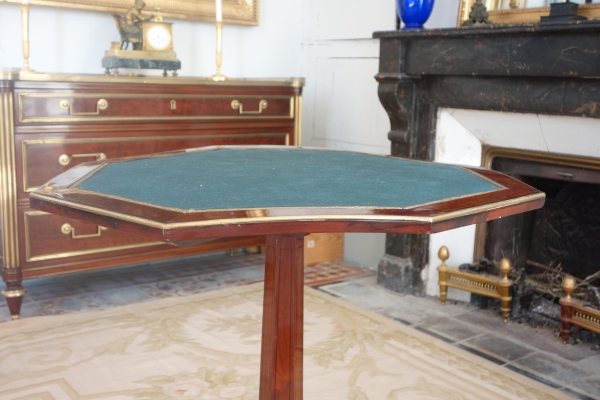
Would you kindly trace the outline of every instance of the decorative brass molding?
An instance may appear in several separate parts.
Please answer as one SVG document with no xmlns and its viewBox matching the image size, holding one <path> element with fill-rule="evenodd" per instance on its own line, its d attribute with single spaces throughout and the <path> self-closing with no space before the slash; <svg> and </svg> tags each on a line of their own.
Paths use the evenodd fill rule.
<svg viewBox="0 0 600 400">
<path fill-rule="evenodd" d="M 210 78 L 186 77 L 179 76 L 175 79 L 167 79 L 157 76 L 146 76 L 137 74 L 113 76 L 99 75 L 81 75 L 56 73 L 52 74 L 48 73 L 20 74 L 20 70 L 12 68 L 0 68 L 0 79 L 5 80 L 35 82 L 63 82 L 86 83 L 123 83 L 146 84 L 175 85 L 225 86 L 260 87 L 287 87 L 300 88 L 305 86 L 305 78 L 261 78 L 257 79 L 245 78 L 232 78 L 222 81 L 215 81 Z"/>
<path fill-rule="evenodd" d="M 35 191 L 38 186 L 29 186 L 28 177 L 28 165 L 27 146 L 35 145 L 54 144 L 81 144 L 96 143 L 119 142 L 132 142 L 155 141 L 194 139 L 243 138 L 276 137 L 284 136 L 285 145 L 289 147 L 289 133 L 285 132 L 277 132 L 275 133 L 235 134 L 218 135 L 218 134 L 211 135 L 173 136 L 134 137 L 87 138 L 69 139 L 26 139 L 21 142 L 22 153 L 23 189 L 27 193 Z M 96 157 L 97 161 L 108 158 L 104 153 L 86 154 L 91 157 Z M 68 165 L 61 162 L 63 155 L 59 159 L 60 165 Z M 104 158 L 99 158 L 100 154 L 104 155 Z M 74 155 L 70 157 L 79 156 L 84 155 Z"/>
<path fill-rule="evenodd" d="M 111 48 L 105 52 L 105 57 L 117 57 L 137 59 L 144 59 L 173 60 L 177 59 L 176 53 L 172 51 L 171 52 L 159 51 L 129 50 L 124 50 Z M 113 42 L 118 44 L 120 42 Z"/>
<path fill-rule="evenodd" d="M 67 122 L 100 121 L 145 121 L 150 120 L 154 121 L 181 120 L 197 120 L 250 119 L 254 118 L 273 119 L 290 119 L 294 118 L 294 110 L 293 97 L 272 95 L 265 96 L 247 95 L 182 95 L 162 94 L 158 95 L 136 94 L 90 93 L 83 94 L 79 93 L 69 94 L 68 98 L 100 98 L 97 105 L 98 109 L 97 112 L 72 114 L 70 112 L 70 103 L 63 98 L 68 96 L 63 94 L 29 93 L 18 93 L 18 114 L 19 122 L 24 123 L 44 122 L 48 123 Z M 290 106 L 288 115 L 259 115 L 246 112 L 242 115 L 229 115 L 215 116 L 211 115 L 161 116 L 107 116 L 99 115 L 99 110 L 104 109 L 108 107 L 108 99 L 112 98 L 131 99 L 225 99 L 253 99 L 267 102 L 265 99 L 283 99 L 288 100 Z M 59 104 L 61 108 L 65 109 L 69 108 L 69 114 L 76 117 L 39 117 L 25 118 L 23 112 L 23 100 L 27 98 L 53 98 L 60 99 Z M 106 102 L 106 107 L 100 108 L 102 101 Z"/>
<path fill-rule="evenodd" d="M 440 299 L 443 306 L 446 303 L 448 286 L 454 288 L 483 296 L 500 299 L 501 303 L 501 310 L 504 322 L 507 322 L 512 296 L 512 281 L 508 279 L 508 275 L 513 268 L 509 260 L 505 258 L 501 260 L 499 269 L 502 277 L 487 276 L 461 271 L 455 267 L 448 267 L 445 263 L 449 257 L 449 252 L 446 246 L 442 246 L 438 253 L 438 257 L 442 260 L 442 264 L 438 268 L 440 292 Z"/>
<path fill-rule="evenodd" d="M 155 14 L 155 10 L 160 10 L 160 15 L 164 18 L 214 22 L 216 13 L 214 0 L 146 0 L 146 6 L 144 10 L 145 14 Z M 29 0 L 28 4 L 36 6 L 46 6 L 123 14 L 131 6 L 131 2 L 119 0 Z M 259 25 L 259 0 L 224 0 L 223 5 L 223 18 L 225 23 L 244 25 Z M 6 2 L 20 4 L 22 0 L 0 0 L 2 2 Z"/>
<path fill-rule="evenodd" d="M 0 207 L 2 230 L 2 243 L 3 265 L 4 269 L 13 269 L 19 267 L 18 241 L 16 167 L 15 154 L 13 110 L 13 100 L 12 93 L 5 91 L 0 91 Z"/>
<path fill-rule="evenodd" d="M 0 80 L 9 80 L 7 81 L 19 80 L 20 69 L 18 68 L 12 68 L 0 67 Z"/>
<path fill-rule="evenodd" d="M 302 146 L 302 138 L 301 133 L 302 127 L 302 95 L 297 95 L 293 97 L 294 111 L 295 118 L 294 131 L 294 142 L 296 146 Z"/>
<path fill-rule="evenodd" d="M 490 169 L 492 165 L 494 158 L 499 157 L 509 158 L 553 164 L 600 170 L 600 158 L 596 158 L 570 155 L 566 154 L 553 153 L 525 150 L 484 145 L 482 148 L 482 161 L 481 166 L 485 168 Z"/>
<path fill-rule="evenodd" d="M 102 247 L 86 250 L 73 251 L 32 256 L 31 251 L 30 226 L 30 219 L 33 217 L 45 215 L 51 215 L 41 211 L 25 211 L 24 216 L 25 246 L 25 254 L 26 262 L 32 262 L 79 256 L 96 254 L 114 251 L 126 250 L 145 247 L 155 246 L 165 244 L 162 242 L 147 242 L 127 245 Z M 61 233 L 70 233 L 63 230 L 64 224 L 61 228 Z M 100 232 L 100 226 L 98 230 Z"/>
<path fill-rule="evenodd" d="M 600 333 L 600 311 L 584 306 L 583 308 L 579 309 L 575 306 L 575 311 L 573 315 L 572 323 L 576 324 L 587 329 L 592 330 L 597 333 Z"/>
<path fill-rule="evenodd" d="M 106 210 L 93 206 L 86 205 L 54 197 L 48 197 L 42 192 L 31 192 L 30 197 L 44 201 L 69 207 L 76 209 L 135 223 L 164 230 L 183 228 L 210 226 L 224 224 L 248 224 L 272 222 L 307 221 L 319 220 L 326 221 L 363 221 L 367 219 L 373 221 L 392 221 L 399 222 L 404 221 L 421 222 L 433 224 L 450 219 L 457 218 L 526 202 L 534 201 L 545 197 L 544 192 L 469 208 L 458 211 L 442 213 L 432 217 L 412 216 L 381 215 L 375 214 L 366 216 L 358 214 L 340 215 L 325 214 L 305 215 L 300 216 L 296 215 L 232 218 L 201 221 L 163 223 L 141 217 Z M 72 192 L 89 193 L 73 187 Z M 131 203 L 146 204 L 142 202 L 122 199 Z M 116 196 L 109 196 L 96 193 L 97 196 L 119 198 Z M 333 207 L 338 208 L 354 209 L 354 207 Z M 313 207 L 315 208 L 325 209 L 329 207 Z M 361 209 L 368 209 L 373 207 L 361 207 Z M 158 206 L 152 205 L 156 208 L 167 208 Z M 206 212 L 215 210 L 202 210 Z M 302 207 L 304 209 L 312 207 Z"/>
<path fill-rule="evenodd" d="M 554 153 L 550 153 L 510 148 L 506 148 L 483 145 L 482 150 L 481 167 L 491 169 L 494 158 L 500 157 L 555 164 L 569 166 L 600 170 L 600 158 L 585 157 Z M 484 253 L 485 239 L 487 231 L 487 221 L 476 225 L 475 242 L 473 260 L 479 260 L 484 257 Z"/>
<path fill-rule="evenodd" d="M 495 24 L 515 24 L 540 23 L 540 17 L 549 15 L 550 7 L 530 8 L 518 8 L 506 10 L 495 10 L 491 7 L 495 4 L 488 5 L 489 20 Z M 591 19 L 600 17 L 600 4 L 584 4 L 579 6 L 578 13 Z M 475 0 L 461 0 L 459 8 L 457 26 L 461 26 L 463 22 L 468 19 L 470 10 Z"/>
<path fill-rule="evenodd" d="M 0 293 L 6 298 L 11 298 L 22 297 L 27 293 L 26 289 L 22 288 L 22 289 L 2 290 Z"/>
</svg>

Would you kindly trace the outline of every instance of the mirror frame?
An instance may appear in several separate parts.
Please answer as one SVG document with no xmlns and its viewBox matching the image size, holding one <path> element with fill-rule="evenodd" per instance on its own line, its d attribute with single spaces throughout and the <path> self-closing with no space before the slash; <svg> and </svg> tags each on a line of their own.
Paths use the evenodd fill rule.
<svg viewBox="0 0 600 400">
<path fill-rule="evenodd" d="M 541 7 L 539 8 L 526 8 L 506 10 L 496 10 L 494 11 L 488 10 L 489 16 L 489 20 L 495 24 L 516 24 L 537 23 L 540 21 L 540 17 L 549 15 L 550 7 Z M 578 11 L 580 15 L 584 15 L 590 19 L 595 19 L 600 18 L 600 4 L 579 5 Z M 473 4 L 476 0 L 461 0 L 458 16 L 457 26 L 460 27 L 463 21 L 467 19 Z M 497 2 L 499 0 L 489 0 L 485 3 Z"/>
<path fill-rule="evenodd" d="M 156 12 L 156 8 L 160 8 L 160 15 L 168 19 L 179 19 L 197 21 L 215 22 L 216 17 L 215 0 L 145 0 L 146 6 L 142 11 L 147 14 Z M 34 6 L 45 6 L 122 14 L 134 4 L 134 0 L 0 0 L 0 3 L 27 4 Z M 224 23 L 244 25 L 259 25 L 259 0 L 224 0 L 223 5 L 223 15 Z"/>
</svg>

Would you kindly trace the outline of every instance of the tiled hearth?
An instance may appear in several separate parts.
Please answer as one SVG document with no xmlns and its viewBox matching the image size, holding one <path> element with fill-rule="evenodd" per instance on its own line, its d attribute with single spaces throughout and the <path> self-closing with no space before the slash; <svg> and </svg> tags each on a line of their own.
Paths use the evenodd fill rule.
<svg viewBox="0 0 600 400">
<path fill-rule="evenodd" d="M 429 334 L 445 342 L 563 391 L 579 399 L 600 399 L 600 350 L 593 344 L 563 345 L 553 329 L 532 327 L 514 322 L 503 323 L 496 310 L 479 310 L 463 302 L 450 301 L 442 307 L 438 298 L 428 297 L 422 298 L 390 292 L 376 285 L 376 276 L 370 271 L 345 262 L 336 262 L 309 267 L 306 275 L 315 274 L 307 283 L 325 292 Z M 38 316 L 85 312 L 175 296 L 184 296 L 210 290 L 256 282 L 263 279 L 264 259 L 261 255 L 237 255 L 216 254 L 172 261 L 28 281 L 28 290 L 22 311 L 23 319 Z M 0 327 L 12 323 L 6 306 L 0 306 Z M 314 281 L 322 278 L 320 284 Z"/>
</svg>

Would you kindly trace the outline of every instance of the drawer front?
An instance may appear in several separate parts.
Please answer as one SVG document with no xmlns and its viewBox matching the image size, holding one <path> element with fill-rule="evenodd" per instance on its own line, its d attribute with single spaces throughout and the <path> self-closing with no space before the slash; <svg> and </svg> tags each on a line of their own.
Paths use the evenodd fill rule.
<svg viewBox="0 0 600 400">
<path fill-rule="evenodd" d="M 187 135 L 97 138 L 59 139 L 30 139 L 31 135 L 17 134 L 17 162 L 21 161 L 22 168 L 18 175 L 19 198 L 26 198 L 30 192 L 59 174 L 80 163 L 103 159 L 136 156 L 161 152 L 219 144 L 228 145 L 244 144 L 257 145 L 273 144 L 284 145 L 290 145 L 290 132 L 276 132 L 262 133 L 238 133 L 211 135 Z"/>
<path fill-rule="evenodd" d="M 120 121 L 147 121 L 247 119 L 294 119 L 294 98 L 289 96 L 260 95 L 204 95 L 134 94 L 88 93 L 82 94 L 66 93 L 62 94 L 28 93 L 18 93 L 18 124 L 36 124 L 101 122 Z"/>
<path fill-rule="evenodd" d="M 50 260 L 66 259 L 81 256 L 88 256 L 107 252 L 140 248 L 142 250 L 149 247 L 164 244 L 160 242 L 153 242 L 138 236 L 81 222 L 60 216 L 37 211 L 30 210 L 23 213 L 24 222 L 25 260 L 26 264 Z"/>
</svg>

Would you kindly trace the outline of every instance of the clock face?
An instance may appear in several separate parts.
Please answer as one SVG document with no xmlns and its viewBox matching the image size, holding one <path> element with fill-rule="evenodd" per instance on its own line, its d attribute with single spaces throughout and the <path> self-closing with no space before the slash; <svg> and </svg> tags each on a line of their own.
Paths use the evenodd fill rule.
<svg viewBox="0 0 600 400">
<path fill-rule="evenodd" d="M 170 39 L 170 34 L 164 27 L 160 26 L 153 26 L 148 32 L 146 37 L 149 43 L 154 49 L 159 50 L 164 50 L 169 46 L 171 38 Z"/>
</svg>

